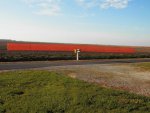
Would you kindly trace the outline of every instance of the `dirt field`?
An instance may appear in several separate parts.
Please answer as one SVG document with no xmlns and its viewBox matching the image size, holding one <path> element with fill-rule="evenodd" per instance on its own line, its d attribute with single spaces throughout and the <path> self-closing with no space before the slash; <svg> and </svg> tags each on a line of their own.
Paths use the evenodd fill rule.
<svg viewBox="0 0 150 113">
<path fill-rule="evenodd" d="M 148 69 L 147 71 L 135 66 L 132 64 L 97 64 L 95 65 L 87 65 L 77 66 L 79 65 L 73 66 L 65 66 L 53 67 L 49 68 L 49 67 L 42 69 L 54 70 L 58 72 L 64 73 L 73 78 L 75 78 L 90 82 L 93 82 L 98 84 L 102 86 L 117 89 L 121 89 L 126 90 L 130 92 L 142 95 L 149 96 L 150 96 L 150 72 Z"/>
</svg>

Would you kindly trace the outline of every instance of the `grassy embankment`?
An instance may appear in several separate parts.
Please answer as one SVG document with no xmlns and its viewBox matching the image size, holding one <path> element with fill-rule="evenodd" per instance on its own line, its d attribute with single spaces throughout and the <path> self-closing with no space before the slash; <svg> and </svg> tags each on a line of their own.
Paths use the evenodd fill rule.
<svg viewBox="0 0 150 113">
<path fill-rule="evenodd" d="M 20 71 L 16 72 L 6 72 L 0 73 L 0 113 L 65 113 L 121 113 L 126 113 L 130 112 L 137 113 L 149 113 L 150 109 L 150 97 L 145 97 L 127 93 L 127 92 L 109 89 L 100 87 L 96 85 L 88 83 L 78 80 L 67 77 L 61 74 L 55 72 L 41 71 Z"/>
<path fill-rule="evenodd" d="M 0 61 L 6 62 L 9 61 L 37 61 L 54 60 L 71 60 L 76 59 L 76 54 L 72 52 L 4 52 L 0 54 Z M 121 54 L 117 53 L 119 54 L 111 53 L 87 53 L 81 52 L 80 55 L 80 59 L 84 60 L 91 59 L 112 59 L 133 58 L 150 58 L 150 53 L 146 53 L 140 54 L 141 53 L 133 54 Z"/>
</svg>

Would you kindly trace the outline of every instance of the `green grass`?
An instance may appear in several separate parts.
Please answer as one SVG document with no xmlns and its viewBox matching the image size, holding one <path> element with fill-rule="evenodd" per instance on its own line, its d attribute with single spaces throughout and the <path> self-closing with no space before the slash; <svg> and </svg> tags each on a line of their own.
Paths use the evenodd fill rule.
<svg viewBox="0 0 150 113">
<path fill-rule="evenodd" d="M 54 72 L 42 71 L 18 71 L 16 72 L 6 72 L 0 73 L 0 113 L 126 113 L 130 112 L 137 113 L 149 113 L 150 109 L 150 98 L 127 93 L 127 92 L 109 89 L 100 87 L 100 86 L 88 83 L 78 80 L 67 77 L 59 73 Z"/>
<path fill-rule="evenodd" d="M 76 59 L 76 55 L 73 51 L 71 52 L 46 52 L 48 51 L 44 52 L 32 51 L 27 51 L 11 52 L 3 51 L 2 53 L 1 51 L 0 57 L 0 61 L 4 62 L 11 61 L 11 62 L 16 61 L 38 61 L 55 60 L 72 60 Z M 80 55 L 80 59 L 84 60 L 93 59 L 120 59 L 125 58 L 123 59 L 128 58 L 150 58 L 150 53 L 140 53 L 130 54 L 116 53 L 118 54 L 114 53 L 96 53 L 90 52 L 92 53 L 86 52 L 81 52 Z"/>
<path fill-rule="evenodd" d="M 146 63 L 141 63 L 133 64 L 136 66 L 142 69 L 143 70 L 145 70 L 150 71 L 150 62 L 144 62 Z"/>
</svg>

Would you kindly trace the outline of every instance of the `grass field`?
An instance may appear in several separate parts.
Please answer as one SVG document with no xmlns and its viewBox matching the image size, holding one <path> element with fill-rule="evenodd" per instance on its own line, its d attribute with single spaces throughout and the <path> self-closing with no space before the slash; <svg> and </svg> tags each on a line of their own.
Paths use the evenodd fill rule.
<svg viewBox="0 0 150 113">
<path fill-rule="evenodd" d="M 150 62 L 144 62 L 146 63 L 141 63 L 133 64 L 136 66 L 142 69 L 142 70 L 146 70 L 149 71 L 150 69 Z"/>
<path fill-rule="evenodd" d="M 97 85 L 88 83 L 78 80 L 67 77 L 58 72 L 38 71 L 18 71 L 16 72 L 6 72 L 0 73 L 0 113 L 126 113 L 130 112 L 137 113 L 149 113 L 150 109 L 150 97 L 139 96 L 134 94 L 130 94 L 126 92 L 104 88 Z"/>
</svg>

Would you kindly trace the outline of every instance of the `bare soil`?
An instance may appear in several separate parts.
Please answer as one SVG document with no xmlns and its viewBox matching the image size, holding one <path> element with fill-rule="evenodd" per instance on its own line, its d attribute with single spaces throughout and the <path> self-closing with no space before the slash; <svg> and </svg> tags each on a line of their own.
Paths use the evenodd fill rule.
<svg viewBox="0 0 150 113">
<path fill-rule="evenodd" d="M 105 87 L 124 90 L 128 91 L 132 93 L 140 94 L 141 95 L 150 96 L 150 71 L 144 71 L 130 64 L 96 64 L 92 65 L 85 65 L 67 66 L 63 66 L 51 67 L 43 68 L 43 69 L 55 71 L 60 72 L 66 74 L 71 77 L 94 83 L 96 83 L 104 87 Z"/>
</svg>

